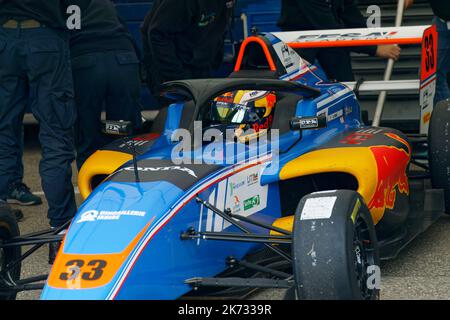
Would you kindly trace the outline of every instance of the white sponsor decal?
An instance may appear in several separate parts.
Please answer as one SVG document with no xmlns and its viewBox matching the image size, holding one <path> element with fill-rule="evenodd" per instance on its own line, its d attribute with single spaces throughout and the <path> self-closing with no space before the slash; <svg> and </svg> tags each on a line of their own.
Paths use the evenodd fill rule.
<svg viewBox="0 0 450 320">
<path fill-rule="evenodd" d="M 303 31 L 279 32 L 271 33 L 285 43 L 300 43 L 315 42 L 338 41 L 347 42 L 357 40 L 377 40 L 381 42 L 387 39 L 394 39 L 398 40 L 402 39 L 421 39 L 425 31 L 429 26 L 414 26 L 410 27 L 397 27 L 375 28 L 351 29 L 322 30 L 318 31 Z"/>
<path fill-rule="evenodd" d="M 247 217 L 267 208 L 268 186 L 262 186 L 259 184 L 261 171 L 264 167 L 260 165 L 247 169 L 231 177 L 227 180 L 221 181 L 212 191 L 207 201 L 220 210 L 230 209 L 233 214 L 239 214 Z M 205 230 L 208 231 L 220 232 L 228 228 L 231 224 L 210 210 L 207 211 Z"/>
<path fill-rule="evenodd" d="M 429 123 L 434 106 L 434 101 L 436 93 L 436 79 L 434 78 L 427 84 L 426 84 L 421 88 L 420 93 L 421 118 L 421 124 L 420 129 L 422 134 L 428 133 Z"/>
<path fill-rule="evenodd" d="M 255 184 L 259 182 L 259 173 L 257 172 L 258 173 L 253 173 L 247 176 L 247 186 L 250 186 Z"/>
<path fill-rule="evenodd" d="M 234 214 L 238 213 L 245 216 L 249 216 L 262 210 L 267 207 L 268 187 L 267 185 L 263 186 L 260 185 L 260 179 L 261 173 L 264 167 L 262 164 L 236 174 L 229 178 L 228 183 L 229 186 L 234 185 L 239 185 L 239 189 L 234 189 L 228 188 L 227 190 L 225 208 L 231 209 Z M 242 185 L 242 181 L 247 182 Z"/>
<path fill-rule="evenodd" d="M 77 223 L 90 222 L 109 220 L 109 221 L 114 220 L 119 220 L 123 216 L 131 216 L 144 217 L 147 213 L 143 211 L 135 211 L 131 210 L 121 211 L 105 211 L 91 210 L 83 213 L 78 220 Z"/>
<path fill-rule="evenodd" d="M 352 90 L 348 88 L 344 88 L 346 89 L 341 90 L 322 100 L 318 102 L 317 101 L 317 106 L 319 109 L 323 107 L 332 102 L 338 101 L 337 100 L 337 99 L 351 92 L 352 92 Z"/>
<path fill-rule="evenodd" d="M 336 111 L 336 112 L 332 114 L 327 117 L 327 121 L 330 122 L 343 116 L 343 110 L 340 110 Z"/>
<path fill-rule="evenodd" d="M 120 133 L 121 126 L 116 124 L 106 124 L 106 131 L 109 133 Z"/>
<path fill-rule="evenodd" d="M 192 176 L 196 178 L 198 178 L 195 172 L 192 170 L 186 167 L 176 166 L 170 166 L 168 167 L 139 167 L 137 168 L 139 172 L 154 172 L 173 171 L 180 171 L 185 172 Z M 121 170 L 130 171 L 134 171 L 134 167 L 130 166 L 132 167 L 127 167 Z"/>
<path fill-rule="evenodd" d="M 237 183 L 231 182 L 230 181 L 229 186 L 230 194 L 233 195 L 235 190 L 236 190 L 244 186 L 245 185 L 245 181 L 241 181 L 239 182 L 235 182 Z"/>
<path fill-rule="evenodd" d="M 396 31 L 388 32 L 368 32 L 364 33 L 360 32 L 354 32 L 338 34 L 339 33 L 318 34 L 314 34 L 300 35 L 297 39 L 298 42 L 326 41 L 333 41 L 356 40 L 362 40 L 383 39 L 387 39 L 395 37 L 398 33 Z"/>
<path fill-rule="evenodd" d="M 301 214 L 301 220 L 329 219 L 331 217 L 333 210 L 337 197 L 333 196 L 334 197 L 326 197 L 310 198 L 306 200 L 303 210 Z"/>
<path fill-rule="evenodd" d="M 240 104 L 244 105 L 250 102 L 252 102 L 263 98 L 270 92 L 266 91 L 251 91 L 246 93 L 241 97 Z"/>
<path fill-rule="evenodd" d="M 300 69 L 300 68 L 303 64 L 303 62 L 300 56 L 291 48 L 284 43 L 280 42 L 276 44 L 273 47 L 276 53 L 284 67 L 285 67 L 287 74 L 289 74 L 296 71 Z"/>
</svg>

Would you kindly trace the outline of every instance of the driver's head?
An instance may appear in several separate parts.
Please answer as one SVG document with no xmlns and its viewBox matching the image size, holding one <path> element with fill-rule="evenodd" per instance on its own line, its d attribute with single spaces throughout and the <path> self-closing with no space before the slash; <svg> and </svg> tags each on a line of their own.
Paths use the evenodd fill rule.
<svg viewBox="0 0 450 320">
<path fill-rule="evenodd" d="M 240 137 L 251 133 L 257 137 L 263 132 L 270 130 L 273 122 L 273 116 L 277 101 L 275 93 L 267 91 L 238 90 L 233 92 L 226 93 L 215 99 L 212 106 L 216 120 L 233 125 L 238 125 L 238 129 L 235 134 Z"/>
</svg>

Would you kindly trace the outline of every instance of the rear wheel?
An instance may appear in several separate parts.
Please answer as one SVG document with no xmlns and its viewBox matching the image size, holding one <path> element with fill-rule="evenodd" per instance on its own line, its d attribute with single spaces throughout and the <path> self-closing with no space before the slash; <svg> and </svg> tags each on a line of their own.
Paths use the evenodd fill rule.
<svg viewBox="0 0 450 320">
<path fill-rule="evenodd" d="M 9 206 L 1 204 L 0 207 L 0 300 L 14 300 L 16 297 L 16 293 L 7 292 L 6 288 L 15 282 L 20 279 L 21 264 L 19 264 L 10 271 L 5 271 L 6 267 L 10 262 L 20 258 L 21 254 L 21 250 L 20 247 L 14 247 L 2 248 L 1 245 L 8 240 L 19 235 L 19 228 L 15 218 Z"/>
<path fill-rule="evenodd" d="M 379 299 L 380 274 L 379 269 L 379 252 L 375 230 L 370 213 L 361 196 L 353 191 L 336 191 L 314 193 L 303 198 L 300 202 L 296 211 L 293 233 L 293 243 L 292 247 L 294 279 L 297 296 L 300 300 L 305 299 L 319 300 L 326 299 L 336 300 L 345 299 Z"/>
<path fill-rule="evenodd" d="M 430 123 L 429 136 L 429 154 L 430 170 L 433 187 L 437 189 L 445 189 L 446 214 L 450 214 L 450 100 L 446 100 L 437 104 L 433 111 Z"/>
</svg>

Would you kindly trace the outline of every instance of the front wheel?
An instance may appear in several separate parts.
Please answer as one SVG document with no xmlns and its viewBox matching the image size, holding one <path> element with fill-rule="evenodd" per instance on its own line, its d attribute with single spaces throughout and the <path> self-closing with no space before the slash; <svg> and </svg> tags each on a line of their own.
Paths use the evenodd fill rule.
<svg viewBox="0 0 450 320">
<path fill-rule="evenodd" d="M 9 271 L 6 268 L 8 264 L 19 259 L 21 255 L 21 251 L 20 247 L 7 247 L 3 248 L 2 244 L 6 241 L 14 237 L 19 236 L 19 228 L 17 224 L 16 219 L 8 205 L 2 204 L 0 206 L 0 300 L 13 300 L 17 297 L 15 292 L 8 291 L 8 286 L 14 285 L 15 282 L 20 279 L 21 264 L 19 263 Z"/>
<path fill-rule="evenodd" d="M 357 192 L 344 190 L 314 193 L 306 196 L 300 201 L 296 211 L 293 232 L 293 243 L 292 247 L 293 265 L 296 295 L 301 300 L 320 300 L 324 299 L 335 300 L 364 299 L 370 300 L 379 298 L 380 275 L 379 262 L 379 250 L 374 225 L 369 211 L 362 198 Z"/>
</svg>

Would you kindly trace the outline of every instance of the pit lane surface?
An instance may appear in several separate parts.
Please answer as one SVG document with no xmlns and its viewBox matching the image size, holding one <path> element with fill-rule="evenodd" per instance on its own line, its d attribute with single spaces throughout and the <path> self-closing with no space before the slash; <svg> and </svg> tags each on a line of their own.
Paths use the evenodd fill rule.
<svg viewBox="0 0 450 320">
<path fill-rule="evenodd" d="M 450 299 L 450 217 L 443 217 L 425 233 L 411 243 L 409 247 L 401 253 L 397 259 L 383 263 L 381 267 L 382 275 L 382 284 L 381 299 Z M 38 170 L 38 166 L 40 158 L 40 148 L 37 139 L 37 127 L 29 124 L 25 129 L 25 153 L 24 157 L 25 171 L 25 183 L 35 192 L 42 192 Z M 22 207 L 25 217 L 20 224 L 21 234 L 42 230 L 48 228 L 48 224 L 46 216 L 47 206 L 45 200 L 42 206 Z M 22 268 L 22 278 L 48 273 L 51 269 L 47 262 L 48 256 L 48 247 L 45 246 L 26 260 Z M 250 299 L 281 299 L 284 291 L 278 290 L 264 290 L 254 295 Z M 27 292 L 18 294 L 18 299 L 39 299 L 40 292 Z M 76 171 L 74 165 L 74 183 L 76 186 Z M 77 194 L 77 202 L 81 203 L 81 197 Z"/>
</svg>

